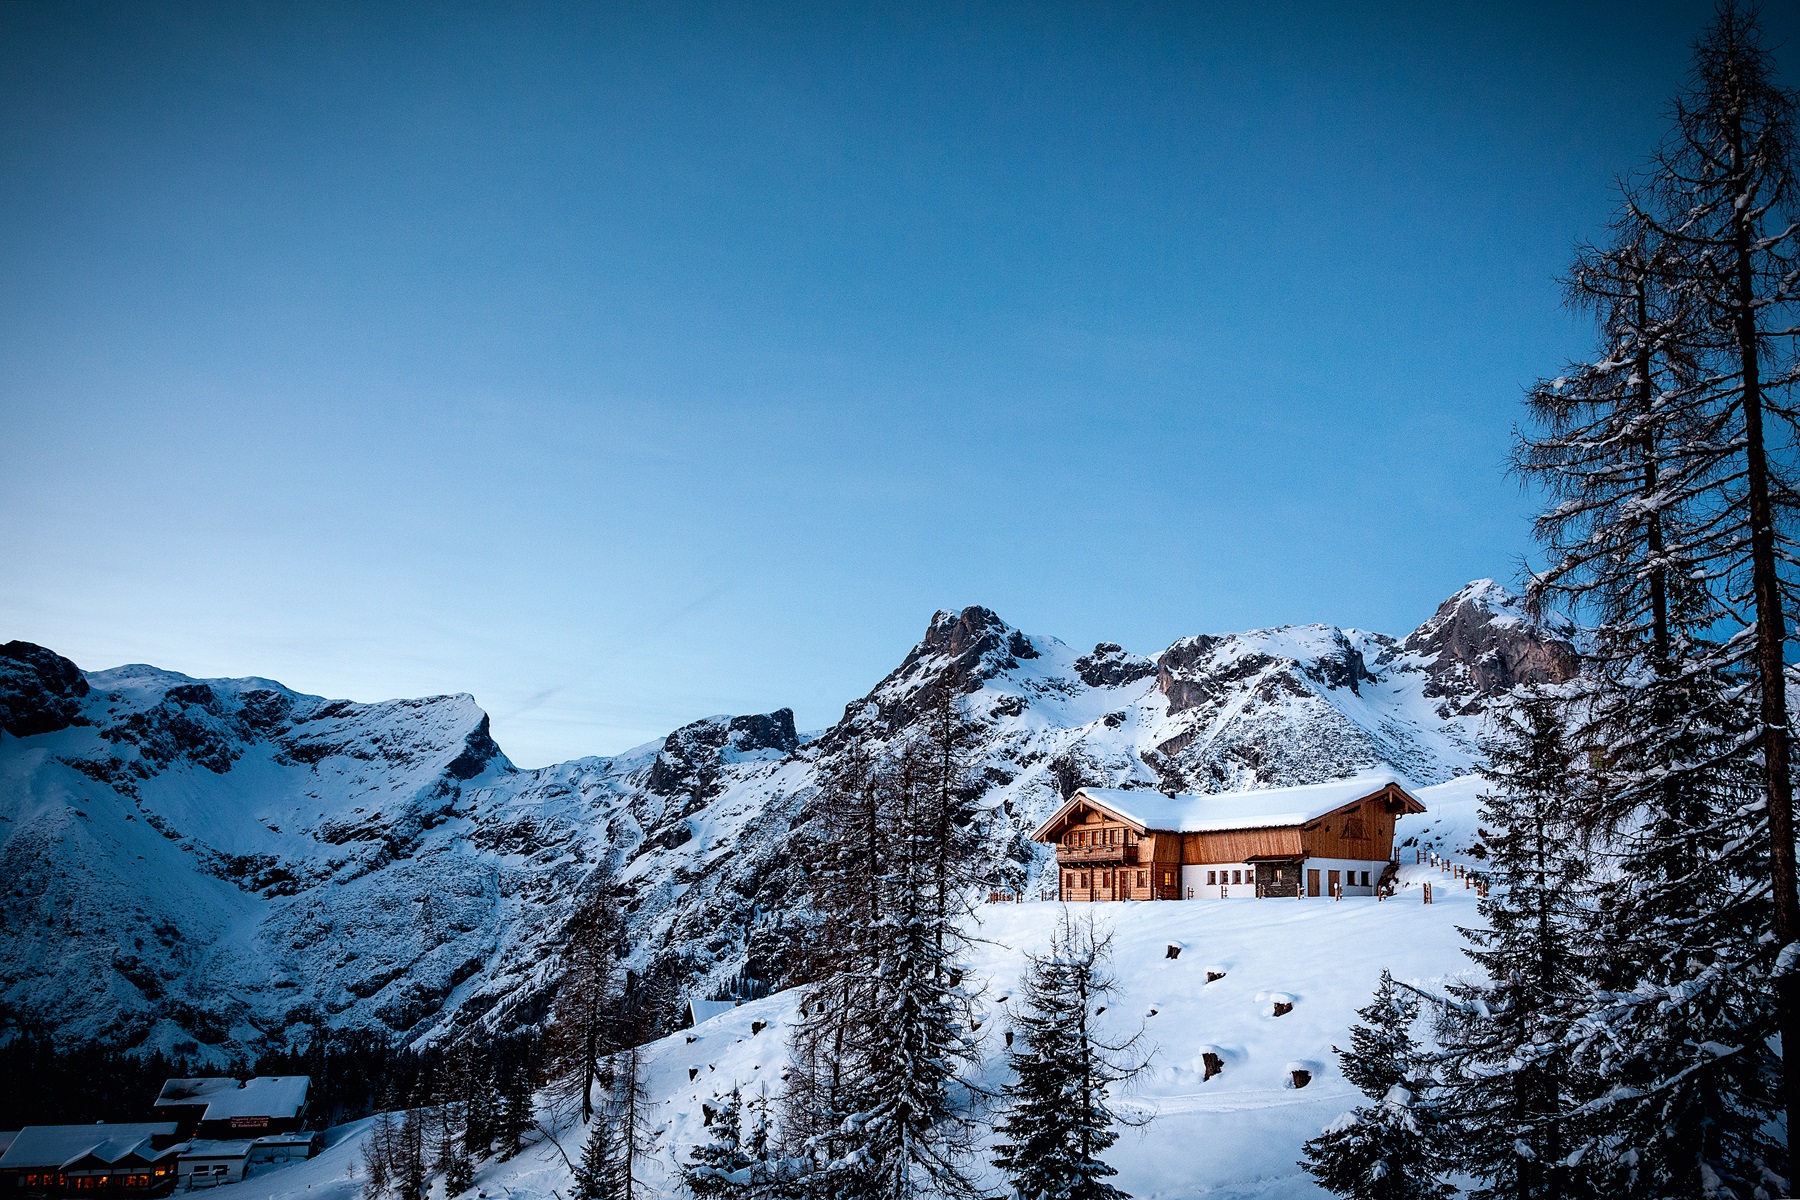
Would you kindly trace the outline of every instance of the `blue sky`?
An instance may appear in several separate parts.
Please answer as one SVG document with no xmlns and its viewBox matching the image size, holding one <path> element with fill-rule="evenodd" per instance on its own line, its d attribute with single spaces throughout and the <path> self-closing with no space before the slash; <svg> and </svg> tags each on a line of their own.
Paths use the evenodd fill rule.
<svg viewBox="0 0 1800 1200">
<path fill-rule="evenodd" d="M 0 635 L 43 642 L 91 669 L 142 660 L 200 675 L 263 674 L 308 691 L 357 699 L 472 690 L 521 764 L 620 750 L 704 714 L 794 707 L 803 728 L 824 726 L 903 656 L 935 609 L 983 603 L 1028 631 L 1152 652 L 1185 634 L 1312 620 L 1404 633 L 1468 578 L 1516 575 L 1531 505 L 1502 469 L 1523 386 L 1587 346 L 1555 282 L 1576 239 L 1597 235 L 1613 201 L 1609 181 L 1649 149 L 1707 4 L 1349 6 L 1275 3 L 1233 6 L 0 4 L 0 510 L 6 533 Z M 1800 18 L 1771 11 L 1770 40 L 1792 44 Z"/>
</svg>

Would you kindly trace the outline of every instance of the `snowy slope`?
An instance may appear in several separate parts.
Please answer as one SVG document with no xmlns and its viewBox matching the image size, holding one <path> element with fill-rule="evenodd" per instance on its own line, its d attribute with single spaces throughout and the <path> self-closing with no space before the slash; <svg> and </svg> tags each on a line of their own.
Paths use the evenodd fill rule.
<svg viewBox="0 0 1800 1200">
<path fill-rule="evenodd" d="M 1104 644 L 1087 653 L 1014 629 L 984 608 L 936 614 L 920 644 L 834 727 L 803 741 L 787 713 L 705 718 L 637 751 L 522 772 L 507 761 L 470 696 L 361 704 L 300 695 L 267 680 L 199 680 L 142 666 L 90 672 L 21 642 L 0 649 L 0 1030 L 28 1026 L 125 1045 L 207 1048 L 217 1058 L 264 1044 L 299 1042 L 318 1027 L 374 1027 L 413 1040 L 537 1020 L 559 928 L 586 891 L 614 871 L 624 881 L 638 969 L 664 972 L 688 995 L 705 995 L 743 972 L 778 987 L 784 979 L 800 879 L 788 847 L 805 832 L 817 769 L 853 741 L 879 745 L 907 735 L 944 689 L 960 697 L 980 726 L 978 774 L 990 814 L 988 849 L 995 883 L 1030 893 L 1046 859 L 1022 837 L 1079 785 L 1207 791 L 1321 781 L 1383 764 L 1430 784 L 1471 770 L 1486 699 L 1521 679 L 1562 677 L 1572 662 L 1565 645 L 1530 623 L 1506 593 L 1485 580 L 1461 591 L 1406 640 L 1319 625 L 1184 639 L 1152 659 Z"/>
<path fill-rule="evenodd" d="M 1116 1036 L 1142 1030 L 1152 1061 L 1121 1107 L 1150 1119 L 1141 1130 L 1127 1131 L 1107 1157 L 1120 1171 L 1117 1184 L 1142 1200 L 1184 1197 L 1313 1197 L 1321 1194 L 1296 1165 L 1301 1143 L 1362 1099 L 1341 1076 L 1334 1052 L 1385 967 L 1403 981 L 1434 989 L 1466 968 L 1457 927 L 1478 923 L 1473 894 L 1431 868 L 1407 865 L 1396 899 L 1282 900 L 1068 906 L 1112 931 L 1117 997 L 1103 1018 Z M 677 1163 L 707 1137 L 701 1106 L 739 1085 L 748 1095 L 779 1090 L 795 1001 L 790 992 L 746 1004 L 646 1048 L 648 1087 L 660 1130 L 658 1163 L 644 1175 L 658 1194 L 676 1194 Z M 1027 953 L 1043 947 L 1065 906 L 1047 902 L 983 906 L 971 963 L 989 1041 L 981 1082 L 996 1088 L 1006 1080 L 1000 1032 Z M 552 1115 L 553 1135 L 512 1162 L 486 1164 L 477 1176 L 480 1191 L 517 1200 L 554 1200 L 569 1193 L 563 1153 L 578 1158 L 583 1131 Z M 221 1200 L 355 1200 L 354 1184 L 346 1174 L 356 1146 L 354 1137 L 310 1164 L 259 1177 L 221 1193 Z M 1429 814 L 1401 819 L 1401 839 L 1417 837 L 1428 823 L 1465 825 L 1473 821 L 1473 789 L 1460 781 L 1422 790 Z M 1209 1049 L 1223 1059 L 1224 1073 L 1204 1081 L 1201 1055 Z M 1310 1084 L 1296 1090 L 1288 1073 L 1296 1065 L 1313 1073 Z M 1422 905 L 1420 881 L 1436 881 L 1434 904 Z M 1280 994 L 1294 1008 L 1275 1018 L 1271 999 Z"/>
</svg>

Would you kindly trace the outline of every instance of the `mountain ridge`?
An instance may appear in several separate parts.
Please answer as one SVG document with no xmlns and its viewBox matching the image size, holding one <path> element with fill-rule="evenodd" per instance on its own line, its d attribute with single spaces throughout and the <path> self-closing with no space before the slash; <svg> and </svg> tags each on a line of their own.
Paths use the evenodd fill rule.
<svg viewBox="0 0 1800 1200">
<path fill-rule="evenodd" d="M 1566 676 L 1576 661 L 1564 631 L 1543 628 L 1492 580 L 1462 588 L 1405 639 L 1319 624 L 1185 638 L 1149 658 L 1105 642 L 1081 653 L 1050 636 L 1025 634 L 981 606 L 933 614 L 919 643 L 832 727 L 803 740 L 789 711 L 705 717 L 635 750 L 525 770 L 508 761 L 474 697 L 460 694 L 363 704 L 304 695 L 265 679 L 203 680 L 139 665 L 85 673 L 49 650 L 16 641 L 0 648 L 0 873 L 0 984 L 0 1028 L 223 1058 L 254 1047 L 294 1044 L 326 1028 L 372 1028 L 411 1043 L 534 1022 L 543 1012 L 560 926 L 590 890 L 619 881 L 633 943 L 631 965 L 698 996 L 750 979 L 779 986 L 804 928 L 796 844 L 805 840 L 818 770 L 854 741 L 875 750 L 908 736 L 946 690 L 976 724 L 988 871 L 998 888 L 1036 888 L 1046 857 L 1024 835 L 1073 789 L 1086 784 L 1205 791 L 1319 781 L 1383 763 L 1429 784 L 1473 770 L 1485 702 L 1517 682 Z"/>
</svg>

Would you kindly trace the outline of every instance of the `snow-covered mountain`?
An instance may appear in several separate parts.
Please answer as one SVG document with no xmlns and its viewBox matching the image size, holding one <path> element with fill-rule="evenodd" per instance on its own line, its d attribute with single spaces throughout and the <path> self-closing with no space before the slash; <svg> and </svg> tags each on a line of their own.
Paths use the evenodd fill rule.
<svg viewBox="0 0 1800 1200">
<path fill-rule="evenodd" d="M 741 974 L 780 984 L 799 882 L 792 853 L 820 765 L 853 741 L 884 742 L 906 735 L 945 688 L 962 697 L 981 730 L 979 753 L 997 879 L 1028 890 L 1044 860 L 1021 836 L 1082 784 L 1209 791 L 1325 780 L 1384 762 L 1427 784 L 1471 770 L 1485 701 L 1518 681 L 1567 677 L 1575 661 L 1567 642 L 1533 622 L 1507 591 L 1486 580 L 1461 590 L 1406 639 L 1318 625 L 1186 638 L 1151 659 L 1105 643 L 1086 653 L 1015 629 L 984 608 L 938 613 L 906 659 L 828 731 L 803 743 L 788 712 L 699 720 L 636 752 L 517 770 L 490 737 L 486 716 L 466 694 L 365 705 L 301 695 L 265 679 L 198 680 L 140 665 L 87 673 L 46 649 L 15 641 L 0 648 L 0 1029 L 29 1027 L 120 1044 L 229 1052 L 302 1040 L 319 1027 L 374 1027 L 413 1040 L 536 1019 L 563 922 L 588 889 L 615 875 L 625 883 L 637 963 L 700 995 Z"/>
</svg>

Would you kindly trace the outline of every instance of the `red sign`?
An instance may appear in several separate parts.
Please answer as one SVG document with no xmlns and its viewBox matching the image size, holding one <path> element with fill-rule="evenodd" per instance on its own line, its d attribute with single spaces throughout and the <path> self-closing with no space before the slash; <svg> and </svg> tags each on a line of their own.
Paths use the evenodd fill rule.
<svg viewBox="0 0 1800 1200">
<path fill-rule="evenodd" d="M 269 1124 L 269 1118 L 264 1116 L 256 1117 L 230 1117 L 230 1128 L 237 1130 L 266 1129 Z"/>
</svg>

